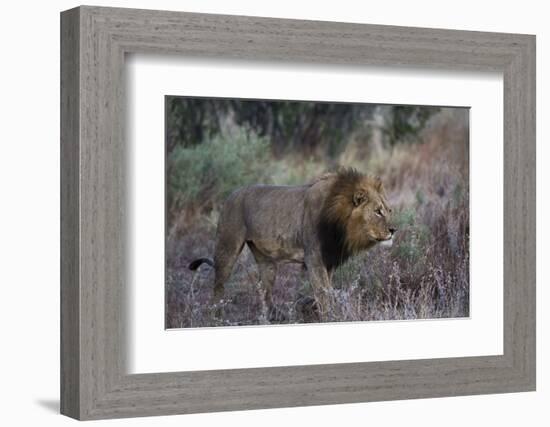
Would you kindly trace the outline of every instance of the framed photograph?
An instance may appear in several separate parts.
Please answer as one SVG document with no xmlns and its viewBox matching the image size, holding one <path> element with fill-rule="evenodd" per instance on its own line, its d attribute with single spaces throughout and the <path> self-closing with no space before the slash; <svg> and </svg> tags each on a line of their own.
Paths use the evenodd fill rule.
<svg viewBox="0 0 550 427">
<path fill-rule="evenodd" d="M 82 6 L 61 13 L 61 413 L 81 420 L 313 405 L 535 390 L 535 36 Z"/>
</svg>

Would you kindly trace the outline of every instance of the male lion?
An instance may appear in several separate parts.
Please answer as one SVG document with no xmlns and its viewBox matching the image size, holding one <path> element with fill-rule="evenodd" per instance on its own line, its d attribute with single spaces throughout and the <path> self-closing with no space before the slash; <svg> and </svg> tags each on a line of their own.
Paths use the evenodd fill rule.
<svg viewBox="0 0 550 427">
<path fill-rule="evenodd" d="M 316 309 L 321 320 L 326 313 L 332 272 L 354 254 L 370 248 L 379 242 L 391 240 L 396 230 L 389 220 L 392 210 L 388 205 L 380 179 L 367 176 L 353 169 L 344 169 L 336 173 L 330 173 L 307 185 L 291 186 L 253 185 L 238 189 L 229 196 L 223 205 L 217 229 L 214 259 L 200 258 L 190 263 L 189 268 L 194 271 L 204 262 L 215 268 L 214 301 L 218 302 L 223 296 L 225 283 L 231 274 L 233 266 L 244 245 L 248 245 L 258 265 L 262 284 L 264 289 L 266 306 L 273 313 L 272 287 L 275 280 L 277 264 L 281 262 L 295 262 L 305 266 L 314 292 Z"/>
</svg>

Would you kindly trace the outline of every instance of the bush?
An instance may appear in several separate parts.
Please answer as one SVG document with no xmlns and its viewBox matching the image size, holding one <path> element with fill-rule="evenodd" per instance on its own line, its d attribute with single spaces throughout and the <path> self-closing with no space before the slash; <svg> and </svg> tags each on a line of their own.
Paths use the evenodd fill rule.
<svg viewBox="0 0 550 427">
<path fill-rule="evenodd" d="M 200 210 L 216 208 L 216 204 L 221 202 L 235 189 L 249 184 L 269 181 L 270 171 L 265 169 L 266 159 L 269 154 L 269 144 L 267 140 L 241 128 L 226 135 L 218 135 L 196 146 L 185 148 L 181 146 L 176 147 L 168 154 L 168 209 L 171 215 L 176 215 L 185 205 L 187 209 L 191 206 Z"/>
</svg>

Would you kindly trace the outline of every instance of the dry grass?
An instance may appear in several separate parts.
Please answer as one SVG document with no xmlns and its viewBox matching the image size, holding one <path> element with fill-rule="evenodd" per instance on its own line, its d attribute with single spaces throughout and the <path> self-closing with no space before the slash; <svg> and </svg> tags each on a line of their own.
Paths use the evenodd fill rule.
<svg viewBox="0 0 550 427">
<path fill-rule="evenodd" d="M 340 164 L 381 175 L 394 208 L 398 231 L 392 248 L 377 247 L 351 260 L 335 271 L 328 321 L 353 321 L 463 317 L 469 315 L 469 208 L 468 129 L 463 114 L 457 117 L 448 111 L 435 117 L 422 135 L 422 144 L 400 144 L 391 150 L 385 150 L 374 155 L 368 151 L 365 141 L 358 140 L 349 145 L 336 161 Z M 173 219 L 167 239 L 166 300 L 166 327 L 171 328 L 210 326 L 269 324 L 261 293 L 258 271 L 252 256 L 245 247 L 226 286 L 226 299 L 223 303 L 223 318 L 216 317 L 217 307 L 208 305 L 212 290 L 213 270 L 204 264 L 197 273 L 187 269 L 188 262 L 200 256 L 212 256 L 217 212 L 216 203 L 211 202 L 207 211 L 184 209 Z M 285 265 L 279 268 L 273 294 L 275 304 L 282 316 L 278 323 L 300 323 L 308 321 L 300 309 L 312 292 L 304 271 L 299 266 Z M 305 180 L 327 169 L 327 162 L 280 159 L 271 161 L 271 181 L 280 183 Z"/>
</svg>

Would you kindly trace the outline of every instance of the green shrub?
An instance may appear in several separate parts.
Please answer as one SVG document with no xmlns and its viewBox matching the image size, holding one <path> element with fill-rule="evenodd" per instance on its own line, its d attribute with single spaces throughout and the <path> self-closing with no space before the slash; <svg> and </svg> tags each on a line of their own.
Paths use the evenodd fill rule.
<svg viewBox="0 0 550 427">
<path fill-rule="evenodd" d="M 393 221 L 394 221 L 396 226 L 400 229 L 407 228 L 415 224 L 416 210 L 411 207 L 409 208 L 404 208 L 397 211 L 394 215 Z"/>
<path fill-rule="evenodd" d="M 218 135 L 198 145 L 186 148 L 181 146 L 175 147 L 168 156 L 168 204 L 170 211 L 181 208 L 189 204 L 200 207 L 208 204 L 211 209 L 213 204 L 220 203 L 235 189 L 253 183 L 265 182 L 269 180 L 270 172 L 266 166 L 269 153 L 269 144 L 267 140 L 242 129 L 226 135 Z"/>
</svg>

